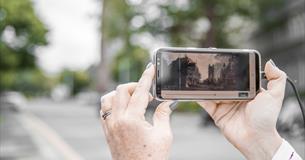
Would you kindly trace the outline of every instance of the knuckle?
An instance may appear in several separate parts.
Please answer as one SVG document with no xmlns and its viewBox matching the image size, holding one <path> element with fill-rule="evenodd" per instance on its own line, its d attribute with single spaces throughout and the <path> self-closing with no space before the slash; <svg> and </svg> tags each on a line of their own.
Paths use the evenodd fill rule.
<svg viewBox="0 0 305 160">
<path fill-rule="evenodd" d="M 117 86 L 116 89 L 118 91 L 123 90 L 125 88 L 124 85 L 125 84 L 121 84 Z"/>
<path fill-rule="evenodd" d="M 132 87 L 134 87 L 132 86 L 138 84 L 135 82 L 129 82 L 131 83 L 120 84 L 116 87 L 116 91 L 120 92 L 121 91 L 127 90 Z"/>
<path fill-rule="evenodd" d="M 101 104 L 103 104 L 105 99 L 105 95 L 104 95 L 102 96 L 101 96 L 100 100 Z"/>
<path fill-rule="evenodd" d="M 105 105 L 105 101 L 106 97 L 102 96 L 104 97 L 101 97 L 101 100 L 100 105 L 103 106 Z"/>
<path fill-rule="evenodd" d="M 287 78 L 287 74 L 283 71 L 281 71 L 281 74 L 284 80 L 285 79 Z"/>
<path fill-rule="evenodd" d="M 101 102 L 101 108 L 103 108 L 103 106 L 107 106 L 106 101 L 108 99 L 104 98 L 103 98 Z"/>
<path fill-rule="evenodd" d="M 108 93 L 102 96 L 101 95 L 100 102 L 102 103 L 106 101 L 104 100 L 107 100 L 110 96 L 111 98 L 112 93 L 113 95 L 115 91 L 112 91 Z"/>
<path fill-rule="evenodd" d="M 139 83 L 137 82 L 130 82 L 127 84 L 132 86 L 133 85 L 137 85 Z"/>
</svg>

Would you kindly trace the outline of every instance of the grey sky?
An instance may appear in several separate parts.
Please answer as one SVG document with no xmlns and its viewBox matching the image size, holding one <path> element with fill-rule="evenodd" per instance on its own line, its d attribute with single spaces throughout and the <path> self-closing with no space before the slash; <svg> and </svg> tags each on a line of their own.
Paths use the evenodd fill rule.
<svg viewBox="0 0 305 160">
<path fill-rule="evenodd" d="M 33 0 L 35 9 L 43 22 L 46 24 L 50 31 L 48 35 L 48 39 L 50 43 L 47 47 L 42 47 L 37 50 L 38 64 L 48 73 L 54 73 L 58 72 L 64 68 L 74 69 L 72 70 L 81 69 L 85 69 L 93 64 L 98 63 L 99 59 L 100 43 L 100 34 L 98 30 L 99 25 L 98 16 L 100 12 L 100 3 L 96 0 Z"/>
</svg>

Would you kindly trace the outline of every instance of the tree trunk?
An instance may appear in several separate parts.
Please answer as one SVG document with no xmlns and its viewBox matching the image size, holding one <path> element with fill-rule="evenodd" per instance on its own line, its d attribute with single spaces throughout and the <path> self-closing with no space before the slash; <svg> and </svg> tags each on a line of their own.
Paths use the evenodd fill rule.
<svg viewBox="0 0 305 160">
<path fill-rule="evenodd" d="M 101 47 L 100 64 L 99 63 L 98 68 L 97 75 L 98 73 L 97 83 L 97 88 L 98 92 L 102 93 L 102 94 L 106 92 L 109 88 L 110 78 L 109 70 L 108 66 L 109 66 L 106 59 L 107 58 L 106 54 L 105 43 L 104 25 L 105 21 L 105 14 L 106 4 L 107 0 L 103 0 L 101 4 L 102 5 L 102 9 L 101 29 Z"/>
<path fill-rule="evenodd" d="M 201 36 L 203 37 L 200 41 L 199 43 L 200 47 L 216 47 L 216 34 L 218 34 L 214 31 L 216 31 L 215 26 L 216 28 L 215 20 L 215 16 L 214 5 L 212 4 L 208 4 L 210 5 L 206 5 L 204 10 L 205 12 L 205 14 L 208 19 L 210 23 L 210 27 L 207 33 L 206 32 L 206 36 Z"/>
</svg>

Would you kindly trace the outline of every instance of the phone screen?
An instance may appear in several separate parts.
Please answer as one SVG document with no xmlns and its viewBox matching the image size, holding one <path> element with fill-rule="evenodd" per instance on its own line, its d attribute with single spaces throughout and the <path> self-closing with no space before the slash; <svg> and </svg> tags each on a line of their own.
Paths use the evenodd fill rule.
<svg viewBox="0 0 305 160">
<path fill-rule="evenodd" d="M 258 79 L 256 55 L 254 52 L 239 52 L 235 50 L 231 52 L 229 50 L 205 51 L 194 51 L 185 49 L 177 50 L 166 49 L 164 50 L 159 50 L 156 54 L 157 64 L 156 91 L 157 97 L 161 99 L 249 99 L 254 97 L 258 88 L 259 88 Z"/>
<path fill-rule="evenodd" d="M 161 68 L 162 72 L 161 77 L 161 89 L 166 90 L 191 90 L 214 91 L 249 91 L 249 54 L 241 54 L 207 53 L 203 54 L 189 53 L 168 53 L 161 55 Z"/>
</svg>

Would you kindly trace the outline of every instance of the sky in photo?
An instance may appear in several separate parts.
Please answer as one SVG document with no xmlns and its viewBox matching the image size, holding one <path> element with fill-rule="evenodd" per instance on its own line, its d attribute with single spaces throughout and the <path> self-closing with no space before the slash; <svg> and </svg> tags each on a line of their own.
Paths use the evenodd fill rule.
<svg viewBox="0 0 305 160">
<path fill-rule="evenodd" d="M 98 17 L 100 13 L 101 4 L 95 0 L 33 0 L 35 10 L 40 18 L 50 31 L 49 32 L 47 37 L 49 41 L 49 46 L 38 48 L 36 54 L 38 58 L 38 64 L 42 69 L 48 73 L 57 73 L 63 69 L 68 68 L 73 70 L 84 69 L 88 68 L 91 65 L 99 62 L 100 43 L 99 22 Z"/>
</svg>

